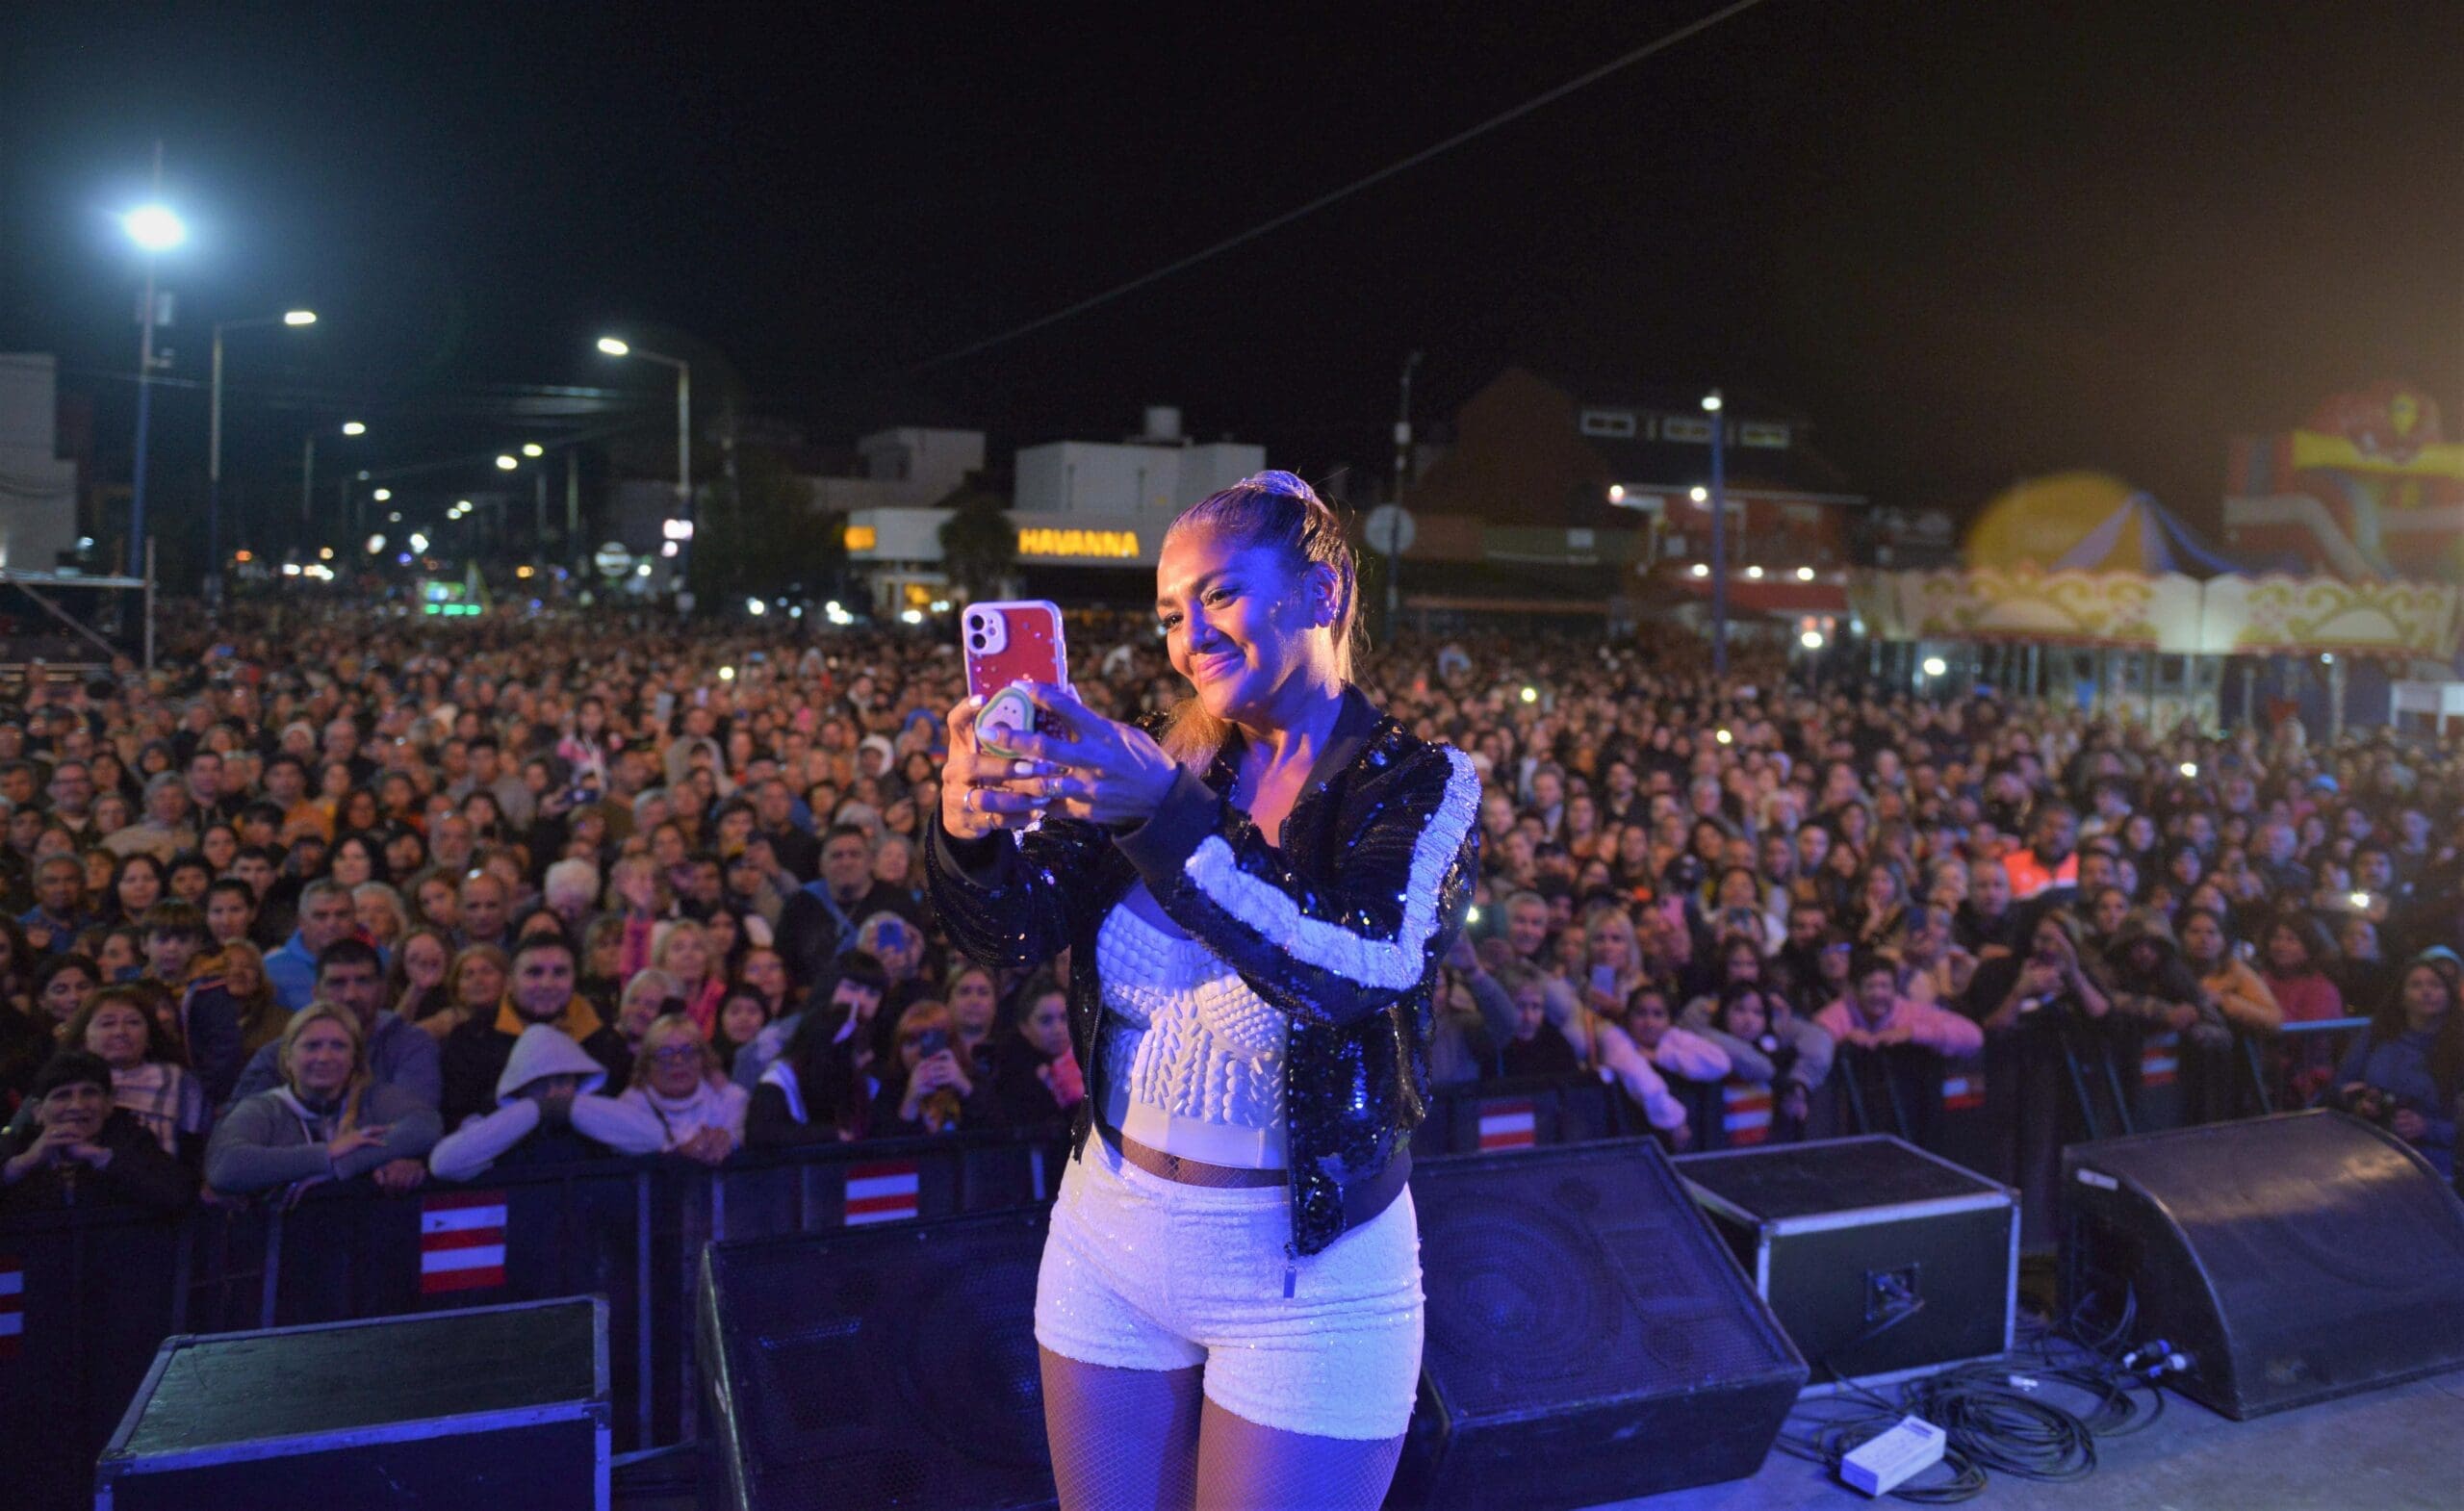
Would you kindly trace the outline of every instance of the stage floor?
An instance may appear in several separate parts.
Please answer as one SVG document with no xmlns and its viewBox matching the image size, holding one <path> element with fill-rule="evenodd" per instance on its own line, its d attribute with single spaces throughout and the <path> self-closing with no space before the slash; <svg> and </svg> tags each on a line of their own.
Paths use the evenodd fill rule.
<svg viewBox="0 0 2464 1511">
<path fill-rule="evenodd" d="M 2451 1511 L 2464 1501 L 2464 1370 L 2239 1424 L 2177 1396 L 2169 1396 L 2164 1417 L 2143 1433 L 2100 1443 L 2098 1470 L 2085 1480 L 2043 1485 L 1999 1474 L 1973 1505 L 1994 1511 Z M 1830 1511 L 1868 1502 L 1814 1466 L 1775 1452 L 1750 1479 L 1606 1504 L 1635 1511 Z M 690 1478 L 687 1455 L 658 1465 L 656 1475 L 618 1476 L 614 1504 L 621 1511 L 690 1511 L 697 1499 L 680 1478 Z"/>
<path fill-rule="evenodd" d="M 2464 1503 L 2464 1370 L 2238 1423 L 2176 1396 L 2169 1396 L 2163 1418 L 2143 1433 L 2098 1442 L 2098 1468 L 2085 1480 L 2041 1484 L 1998 1474 L 1973 1505 L 1994 1511 L 2451 1511 Z M 1804 1511 L 1868 1503 L 1816 1466 L 1775 1452 L 1751 1479 L 1606 1504 L 1634 1511 Z"/>
</svg>

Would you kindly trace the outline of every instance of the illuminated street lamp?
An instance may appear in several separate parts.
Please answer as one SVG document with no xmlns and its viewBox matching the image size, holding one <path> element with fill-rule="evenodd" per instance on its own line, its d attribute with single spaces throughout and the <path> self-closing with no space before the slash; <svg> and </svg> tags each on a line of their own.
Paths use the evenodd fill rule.
<svg viewBox="0 0 2464 1511">
<path fill-rule="evenodd" d="M 1724 466 L 1724 397 L 1719 390 L 1713 389 L 1703 397 L 1702 407 L 1710 418 L 1709 430 L 1710 460 L 1709 501 L 1711 512 L 1710 541 L 1712 644 L 1714 677 L 1724 676 L 1727 669 L 1727 584 Z"/>
<path fill-rule="evenodd" d="M 508 472 L 516 470 L 519 465 L 517 458 L 509 454 L 499 454 L 495 460 L 495 464 L 499 470 Z"/>
<path fill-rule="evenodd" d="M 188 234 L 185 224 L 174 211 L 158 203 L 150 203 L 131 211 L 122 218 L 123 227 L 131 239 L 141 249 L 151 255 L 174 249 L 186 242 Z"/>
<path fill-rule="evenodd" d="M 686 361 L 630 346 L 622 340 L 611 336 L 599 338 L 596 346 L 601 352 L 613 357 L 634 357 L 673 368 L 678 373 L 677 406 L 678 410 L 678 518 L 690 520 L 693 514 L 690 476 L 690 368 Z"/>
<path fill-rule="evenodd" d="M 523 446 L 521 449 L 525 457 L 536 459 L 544 456 L 544 448 L 534 442 Z"/>
<path fill-rule="evenodd" d="M 316 431 L 312 430 L 303 438 L 302 458 L 301 519 L 303 526 L 311 523 L 313 518 L 313 496 Z M 364 423 L 355 420 L 346 422 L 338 427 L 342 435 L 354 438 L 364 436 L 369 428 Z"/>
<path fill-rule="evenodd" d="M 210 390 L 208 559 L 213 566 L 208 581 L 209 594 L 218 602 L 221 591 L 219 533 L 219 499 L 221 475 L 222 388 L 224 366 L 224 336 L 226 331 L 277 324 L 291 328 L 302 328 L 315 324 L 318 317 L 312 309 L 293 309 L 282 315 L 218 322 L 212 327 Z"/>
<path fill-rule="evenodd" d="M 122 218 L 122 226 L 132 243 L 145 255 L 143 295 L 141 309 L 141 341 L 137 426 L 134 451 L 128 572 L 130 576 L 141 576 L 144 557 L 144 525 L 154 329 L 160 316 L 156 286 L 156 257 L 186 243 L 188 232 L 182 219 L 167 206 L 154 201 L 132 210 Z M 153 179 L 156 192 L 161 191 L 162 162 L 161 143 L 155 143 Z"/>
</svg>

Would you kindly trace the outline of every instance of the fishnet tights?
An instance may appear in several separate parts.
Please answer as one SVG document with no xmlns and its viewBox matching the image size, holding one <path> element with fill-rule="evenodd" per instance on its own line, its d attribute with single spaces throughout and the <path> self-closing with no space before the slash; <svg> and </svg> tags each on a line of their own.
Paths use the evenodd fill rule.
<svg viewBox="0 0 2464 1511">
<path fill-rule="evenodd" d="M 1083 1364 L 1040 1349 L 1047 1427 L 1061 1511 L 1376 1511 L 1389 1485 L 1403 1439 L 1365 1442 L 1281 1431 L 1245 1421 L 1201 1396 L 1202 1367 L 1165 1371 L 1117 1369 Z"/>
</svg>

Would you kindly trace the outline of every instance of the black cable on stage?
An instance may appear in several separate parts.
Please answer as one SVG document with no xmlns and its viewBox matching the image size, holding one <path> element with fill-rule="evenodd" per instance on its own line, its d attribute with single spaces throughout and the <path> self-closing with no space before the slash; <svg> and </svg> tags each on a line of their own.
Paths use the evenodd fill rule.
<svg viewBox="0 0 2464 1511">
<path fill-rule="evenodd" d="M 1947 1440 L 1941 1464 L 1890 1492 L 1897 1498 L 1920 1504 L 1951 1504 L 1982 1495 L 1994 1472 L 2049 1483 L 2079 1479 L 2094 1473 L 2097 1440 L 2141 1432 L 2161 1416 L 2165 1402 L 2157 1380 L 2168 1369 L 2169 1353 L 2146 1369 L 2128 1351 L 2138 1318 L 2135 1293 L 2127 1291 L 2111 1324 L 2088 1315 L 2092 1303 L 2084 1300 L 2063 1318 L 2023 1319 L 2017 1347 L 2001 1357 L 1948 1369 L 1903 1383 L 1889 1396 L 1820 1361 L 1838 1384 L 1835 1395 L 1801 1399 L 1775 1445 L 1782 1451 L 1837 1473 L 1847 1453 L 1913 1415 L 1942 1429 Z M 1921 1297 L 1911 1300 L 1835 1352 L 1848 1354 L 1923 1309 Z"/>
</svg>

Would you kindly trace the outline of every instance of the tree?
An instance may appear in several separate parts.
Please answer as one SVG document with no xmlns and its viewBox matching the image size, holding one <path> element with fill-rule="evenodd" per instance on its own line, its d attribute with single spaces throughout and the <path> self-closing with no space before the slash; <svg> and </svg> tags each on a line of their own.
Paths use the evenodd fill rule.
<svg viewBox="0 0 2464 1511">
<path fill-rule="evenodd" d="M 711 483 L 702 497 L 689 561 L 690 587 L 704 603 L 716 608 L 748 598 L 815 595 L 837 581 L 844 568 L 844 522 L 841 516 L 815 509 L 809 488 L 779 453 L 760 448 L 738 448 L 734 480 Z"/>
<path fill-rule="evenodd" d="M 972 480 L 940 502 L 956 511 L 939 528 L 938 535 L 945 566 L 958 582 L 966 601 L 997 597 L 1016 558 L 1016 532 L 1003 499 Z"/>
</svg>

